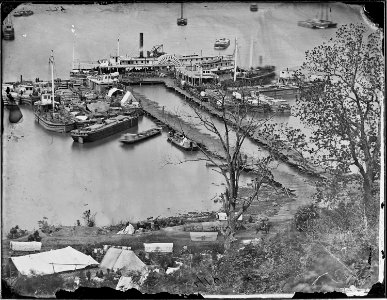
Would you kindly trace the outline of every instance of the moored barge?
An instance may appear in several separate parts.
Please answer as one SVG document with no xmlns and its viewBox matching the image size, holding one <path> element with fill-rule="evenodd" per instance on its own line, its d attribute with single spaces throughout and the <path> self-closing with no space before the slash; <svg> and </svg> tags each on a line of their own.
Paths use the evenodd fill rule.
<svg viewBox="0 0 387 300">
<path fill-rule="evenodd" d="M 104 120 L 101 124 L 95 124 L 85 127 L 81 129 L 72 130 L 71 135 L 74 141 L 79 143 L 92 142 L 102 139 L 125 130 L 137 125 L 138 123 L 138 116 L 126 116 L 121 115 Z"/>
<path fill-rule="evenodd" d="M 161 134 L 162 127 L 157 127 L 157 128 L 153 128 L 139 133 L 135 134 L 128 133 L 123 135 L 120 140 L 121 143 L 128 144 L 133 144 L 142 140 L 147 139 L 156 135 Z"/>
</svg>

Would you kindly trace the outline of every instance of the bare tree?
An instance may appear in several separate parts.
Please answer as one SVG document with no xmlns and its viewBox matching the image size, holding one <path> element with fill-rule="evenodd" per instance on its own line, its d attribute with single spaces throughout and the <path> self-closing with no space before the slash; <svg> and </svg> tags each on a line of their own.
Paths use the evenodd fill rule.
<svg viewBox="0 0 387 300">
<path fill-rule="evenodd" d="M 233 102 L 230 108 L 226 106 L 226 92 L 222 90 L 220 93 L 220 99 L 216 100 L 220 113 L 219 117 L 221 125 L 216 125 L 212 117 L 197 107 L 192 106 L 195 113 L 195 117 L 199 122 L 203 126 L 210 132 L 216 135 L 219 140 L 218 147 L 213 147 L 210 151 L 200 144 L 199 147 L 204 156 L 203 160 L 210 162 L 214 170 L 223 176 L 225 183 L 225 191 L 221 196 L 224 211 L 227 215 L 227 219 L 228 223 L 225 232 L 225 249 L 229 248 L 234 238 L 238 218 L 247 210 L 255 199 L 258 199 L 260 189 L 263 183 L 274 185 L 274 180 L 269 165 L 273 160 L 272 155 L 262 158 L 254 158 L 254 160 L 248 160 L 246 155 L 242 154 L 242 146 L 248 136 L 252 136 L 256 130 L 268 121 L 268 119 L 264 119 L 260 121 L 249 113 L 249 108 L 243 103 Z M 255 175 L 251 193 L 242 199 L 239 194 L 239 186 L 241 173 L 248 170 Z M 221 162 L 213 157 L 221 158 Z"/>
</svg>

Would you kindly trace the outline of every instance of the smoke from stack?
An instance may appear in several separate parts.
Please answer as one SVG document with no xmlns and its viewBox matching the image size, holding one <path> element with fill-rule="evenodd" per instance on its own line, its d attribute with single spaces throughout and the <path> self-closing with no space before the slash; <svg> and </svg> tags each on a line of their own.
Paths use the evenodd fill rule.
<svg viewBox="0 0 387 300">
<path fill-rule="evenodd" d="M 140 33 L 140 42 L 139 40 L 140 44 L 139 49 L 140 54 L 140 58 L 143 58 L 143 33 Z"/>
</svg>

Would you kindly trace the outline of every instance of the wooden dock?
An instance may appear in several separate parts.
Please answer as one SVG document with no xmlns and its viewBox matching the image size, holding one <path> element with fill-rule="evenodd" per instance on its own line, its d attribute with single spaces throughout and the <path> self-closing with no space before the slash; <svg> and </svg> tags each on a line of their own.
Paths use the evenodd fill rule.
<svg viewBox="0 0 387 300">
<path fill-rule="evenodd" d="M 162 109 L 157 103 L 145 98 L 144 96 L 138 93 L 132 93 L 143 101 L 145 111 L 160 123 L 163 123 L 170 128 L 179 132 L 183 132 L 192 140 L 201 145 L 213 154 L 218 153 L 223 153 L 219 139 L 216 146 L 213 145 L 215 139 L 213 136 L 201 133 L 192 125 L 184 121 L 178 116 L 162 111 Z M 223 118 L 222 113 L 219 109 L 215 108 L 213 104 L 209 102 L 204 102 L 192 94 L 176 85 L 175 80 L 171 78 L 151 77 L 153 78 L 143 78 L 142 83 L 147 84 L 158 84 L 162 83 L 169 89 L 177 93 L 185 99 L 197 105 L 208 113 L 218 118 Z M 324 170 L 308 162 L 295 150 L 290 147 L 286 149 L 276 150 L 274 154 L 281 160 L 286 163 L 295 168 L 302 173 L 319 177 L 326 177 L 327 175 Z M 253 134 L 248 136 L 251 141 L 273 152 L 271 137 L 263 137 L 257 131 Z M 232 123 L 230 116 L 227 120 L 230 125 Z M 249 158 L 252 162 L 254 162 L 254 158 Z"/>
<path fill-rule="evenodd" d="M 315 166 L 305 161 L 297 151 L 291 148 L 286 149 L 282 149 L 278 150 L 275 154 L 284 162 L 298 169 L 300 172 L 320 177 L 325 177 L 326 175 L 322 169 Z M 207 102 L 203 102 L 199 99 L 186 91 L 175 85 L 174 81 L 171 79 L 164 79 L 165 86 L 170 89 L 174 90 L 174 91 L 182 96 L 187 100 L 191 101 L 195 103 L 210 114 L 219 118 L 223 118 L 221 111 L 215 108 L 211 103 Z M 269 137 L 265 137 L 261 136 L 257 131 L 253 134 L 248 136 L 250 140 L 261 146 L 268 148 L 268 150 L 273 151 L 271 147 L 273 143 Z M 228 122 L 231 124 L 231 119 L 233 118 L 228 118 Z"/>
<path fill-rule="evenodd" d="M 150 100 L 140 93 L 133 92 L 133 95 L 140 100 L 144 111 L 149 116 L 160 126 L 164 125 L 173 130 L 182 133 L 198 144 L 211 155 L 218 159 L 225 160 L 225 154 L 220 140 L 209 134 L 201 132 L 193 125 L 185 121 L 177 115 L 166 111 L 155 102 Z M 294 150 L 286 150 L 276 153 L 281 160 L 296 168 L 301 172 L 316 176 L 320 176 L 321 172 L 320 171 L 309 166 L 305 167 L 305 164 Z M 202 102 L 185 91 L 167 81 L 166 82 L 166 86 L 174 90 L 185 98 L 195 102 L 208 112 L 220 118 L 222 114 L 208 103 Z M 250 139 L 260 145 L 268 145 L 269 141 L 256 134 L 250 137 Z M 241 153 L 251 167 L 246 169 L 246 171 L 252 171 L 254 166 L 258 161 L 254 158 Z"/>
</svg>

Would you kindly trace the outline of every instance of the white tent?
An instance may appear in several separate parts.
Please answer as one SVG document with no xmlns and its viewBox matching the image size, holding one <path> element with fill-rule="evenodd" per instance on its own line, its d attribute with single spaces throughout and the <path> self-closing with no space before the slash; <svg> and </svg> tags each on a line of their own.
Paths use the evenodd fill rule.
<svg viewBox="0 0 387 300">
<path fill-rule="evenodd" d="M 94 260 L 91 256 L 86 255 L 68 246 L 69 247 L 40 253 L 10 258 L 20 274 L 29 276 L 34 275 L 45 275 L 76 270 L 83 269 L 89 266 L 98 265 L 98 262 Z"/>
<path fill-rule="evenodd" d="M 135 230 L 133 226 L 134 225 L 129 224 L 128 226 L 117 233 L 118 234 L 134 234 Z"/>
<path fill-rule="evenodd" d="M 111 89 L 110 89 L 107 95 L 107 97 L 112 97 L 112 96 L 115 92 L 119 91 L 123 92 L 123 90 L 117 88 L 113 88 Z"/>
<path fill-rule="evenodd" d="M 138 103 L 137 100 L 130 91 L 127 91 L 123 98 L 122 98 L 121 102 L 121 106 L 123 106 L 133 103 Z"/>
<path fill-rule="evenodd" d="M 139 289 L 139 288 L 138 284 L 134 283 L 132 279 L 132 277 L 121 276 L 117 284 L 116 289 L 116 290 L 125 291 L 129 289 L 130 289 L 134 288 Z"/>
<path fill-rule="evenodd" d="M 174 251 L 173 250 L 173 243 L 144 243 L 144 246 L 145 252 L 162 252 L 166 253 Z"/>
<path fill-rule="evenodd" d="M 120 270 L 122 273 L 124 275 L 132 271 L 136 271 L 143 272 L 146 270 L 146 265 L 137 257 L 133 251 L 124 249 L 114 248 L 109 248 L 99 266 L 100 268 L 113 270 L 115 271 Z"/>
<path fill-rule="evenodd" d="M 87 120 L 88 117 L 86 116 L 76 116 L 75 118 L 81 121 L 83 121 Z"/>
<path fill-rule="evenodd" d="M 41 249 L 42 244 L 43 243 L 34 241 L 32 242 L 22 242 L 10 241 L 10 250 L 15 251 L 40 251 Z"/>
<path fill-rule="evenodd" d="M 222 221 L 227 221 L 227 214 L 223 212 L 221 212 L 217 214 L 217 218 Z"/>
<path fill-rule="evenodd" d="M 117 282 L 116 290 L 126 291 L 127 290 L 133 288 L 139 289 L 139 286 L 143 284 L 144 280 L 145 281 L 149 274 L 149 273 L 148 269 L 147 271 L 142 273 L 140 278 L 136 284 L 135 282 L 134 284 L 133 279 L 130 275 L 129 277 L 125 276 L 121 276 L 118 283 Z"/>
</svg>

